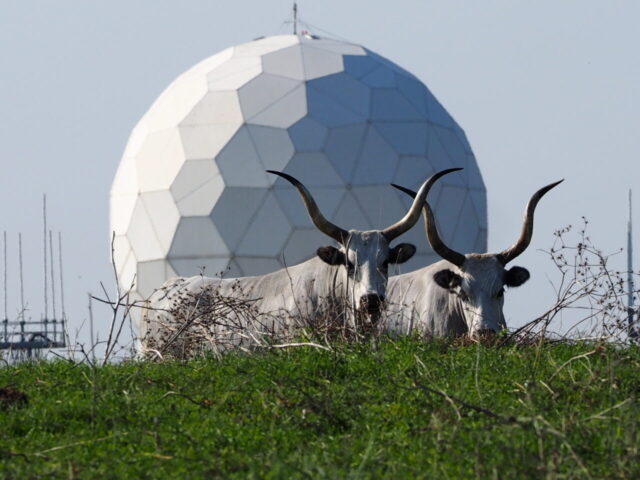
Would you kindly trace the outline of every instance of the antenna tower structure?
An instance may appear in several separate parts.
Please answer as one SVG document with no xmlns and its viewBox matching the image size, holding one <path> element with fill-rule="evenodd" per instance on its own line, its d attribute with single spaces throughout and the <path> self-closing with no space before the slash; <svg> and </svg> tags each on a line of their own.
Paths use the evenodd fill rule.
<svg viewBox="0 0 640 480">
<path fill-rule="evenodd" d="M 630 338 L 637 338 L 639 332 L 637 331 L 634 319 L 635 308 L 634 303 L 634 292 L 633 269 L 633 256 L 632 233 L 632 192 L 630 188 L 629 193 L 629 215 L 627 235 L 627 274 L 628 296 L 627 310 L 628 314 L 628 334 Z"/>
<path fill-rule="evenodd" d="M 2 352 L 3 357 L 12 362 L 26 359 L 39 358 L 43 349 L 62 348 L 66 347 L 66 315 L 64 301 L 64 288 L 62 270 L 62 239 L 60 231 L 58 234 L 60 290 L 62 317 L 58 319 L 56 308 L 56 294 L 55 283 L 56 279 L 53 235 L 53 231 L 47 229 L 47 206 L 46 195 L 43 195 L 42 211 L 43 219 L 43 266 L 44 314 L 40 320 L 34 320 L 27 316 L 28 305 L 25 300 L 24 281 L 23 247 L 22 234 L 18 232 L 18 238 L 19 298 L 20 302 L 17 317 L 14 321 L 8 318 L 8 285 L 7 232 L 3 231 L 3 279 L 4 317 L 0 321 L 0 350 L 9 351 L 6 355 Z M 50 279 L 51 308 L 49 308 L 49 284 Z"/>
</svg>

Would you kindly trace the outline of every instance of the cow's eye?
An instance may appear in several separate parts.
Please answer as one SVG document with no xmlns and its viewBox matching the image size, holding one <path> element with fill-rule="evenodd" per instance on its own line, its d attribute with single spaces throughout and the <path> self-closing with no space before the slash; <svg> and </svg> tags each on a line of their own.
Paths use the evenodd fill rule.
<svg viewBox="0 0 640 480">
<path fill-rule="evenodd" d="M 499 290 L 496 296 L 498 298 L 502 298 L 504 295 L 504 288 L 503 288 Z"/>
</svg>

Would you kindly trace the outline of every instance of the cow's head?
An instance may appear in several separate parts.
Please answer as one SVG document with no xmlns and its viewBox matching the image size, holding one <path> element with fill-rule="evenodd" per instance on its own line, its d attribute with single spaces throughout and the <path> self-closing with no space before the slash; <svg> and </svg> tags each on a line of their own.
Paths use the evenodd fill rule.
<svg viewBox="0 0 640 480">
<path fill-rule="evenodd" d="M 300 194 L 312 221 L 320 231 L 337 241 L 339 246 L 324 246 L 317 249 L 317 256 L 326 263 L 337 267 L 336 277 L 342 280 L 335 283 L 345 287 L 344 292 L 350 308 L 356 311 L 377 316 L 383 308 L 386 292 L 389 265 L 406 262 L 415 254 L 416 246 L 403 242 L 391 248 L 391 242 L 412 227 L 418 221 L 422 206 L 430 189 L 437 179 L 461 168 L 453 168 L 436 173 L 425 182 L 417 193 L 413 203 L 404 217 L 392 225 L 384 229 L 367 231 L 345 230 L 328 221 L 321 213 L 313 197 L 303 184 L 290 175 L 275 171 L 267 170 L 284 178 L 294 185 Z"/>
<path fill-rule="evenodd" d="M 529 270 L 517 266 L 507 269 L 506 265 L 523 252 L 530 243 L 533 232 L 534 213 L 538 202 L 544 194 L 563 181 L 561 180 L 539 189 L 531 198 L 527 206 L 520 236 L 514 245 L 499 253 L 490 253 L 482 254 L 472 253 L 464 255 L 447 247 L 440 238 L 430 206 L 425 202 L 423 211 L 427 238 L 434 252 L 452 264 L 452 268 L 446 268 L 438 271 L 432 276 L 435 283 L 458 299 L 462 310 L 469 334 L 475 336 L 494 333 L 506 327 L 503 311 L 505 287 L 516 287 L 525 283 L 530 277 Z M 392 185 L 399 189 L 415 198 L 415 192 L 396 185 Z"/>
</svg>

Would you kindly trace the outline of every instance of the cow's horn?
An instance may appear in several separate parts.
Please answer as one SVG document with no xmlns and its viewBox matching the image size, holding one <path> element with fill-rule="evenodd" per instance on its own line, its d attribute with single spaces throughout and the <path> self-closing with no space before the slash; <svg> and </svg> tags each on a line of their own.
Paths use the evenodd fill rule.
<svg viewBox="0 0 640 480">
<path fill-rule="evenodd" d="M 322 232 L 343 245 L 346 244 L 349 235 L 347 231 L 337 226 L 330 222 L 323 216 L 311 194 L 303 184 L 292 176 L 279 171 L 267 170 L 267 172 L 277 175 L 285 179 L 295 186 L 301 196 L 310 217 L 315 226 Z"/>
<path fill-rule="evenodd" d="M 396 238 L 407 231 L 415 225 L 419 218 L 421 209 L 426 200 L 427 194 L 437 179 L 445 175 L 457 171 L 462 170 L 462 168 L 451 168 L 436 173 L 424 182 L 416 195 L 414 192 L 414 201 L 406 215 L 399 221 L 383 230 L 382 232 L 389 242 Z"/>
<path fill-rule="evenodd" d="M 527 205 L 525 212 L 522 229 L 519 237 L 515 244 L 497 255 L 497 258 L 504 266 L 521 254 L 529 245 L 532 238 L 533 231 L 534 215 L 535 209 L 539 200 L 550 190 L 565 180 L 561 180 L 543 187 L 533 194 Z"/>
<path fill-rule="evenodd" d="M 434 251 L 435 252 L 444 259 L 461 268 L 465 260 L 465 256 L 457 251 L 451 249 L 443 243 L 439 235 L 434 217 L 428 202 L 425 201 L 423 210 L 426 235 L 429 243 Z M 390 184 L 394 187 L 402 191 L 412 197 L 416 198 L 416 192 L 401 186 L 394 184 Z"/>
</svg>

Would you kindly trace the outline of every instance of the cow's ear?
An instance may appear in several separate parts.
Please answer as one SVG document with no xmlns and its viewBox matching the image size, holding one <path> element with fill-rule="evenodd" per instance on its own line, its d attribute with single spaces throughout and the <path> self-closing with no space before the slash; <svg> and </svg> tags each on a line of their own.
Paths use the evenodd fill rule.
<svg viewBox="0 0 640 480">
<path fill-rule="evenodd" d="M 389 264 L 401 264 L 409 260 L 416 252 L 416 248 L 414 245 L 407 243 L 401 243 L 392 248 L 389 253 Z"/>
<path fill-rule="evenodd" d="M 462 277 L 454 272 L 448 269 L 444 269 L 439 271 L 434 274 L 434 279 L 437 285 L 447 290 L 453 290 L 460 286 L 462 282 Z"/>
<path fill-rule="evenodd" d="M 329 265 L 346 265 L 346 258 L 343 252 L 332 246 L 324 246 L 318 248 L 316 252 L 319 258 Z"/>
<path fill-rule="evenodd" d="M 517 266 L 515 266 L 510 269 L 504 272 L 503 279 L 504 284 L 510 287 L 517 287 L 525 283 L 530 277 L 529 271 L 525 268 Z"/>
</svg>

